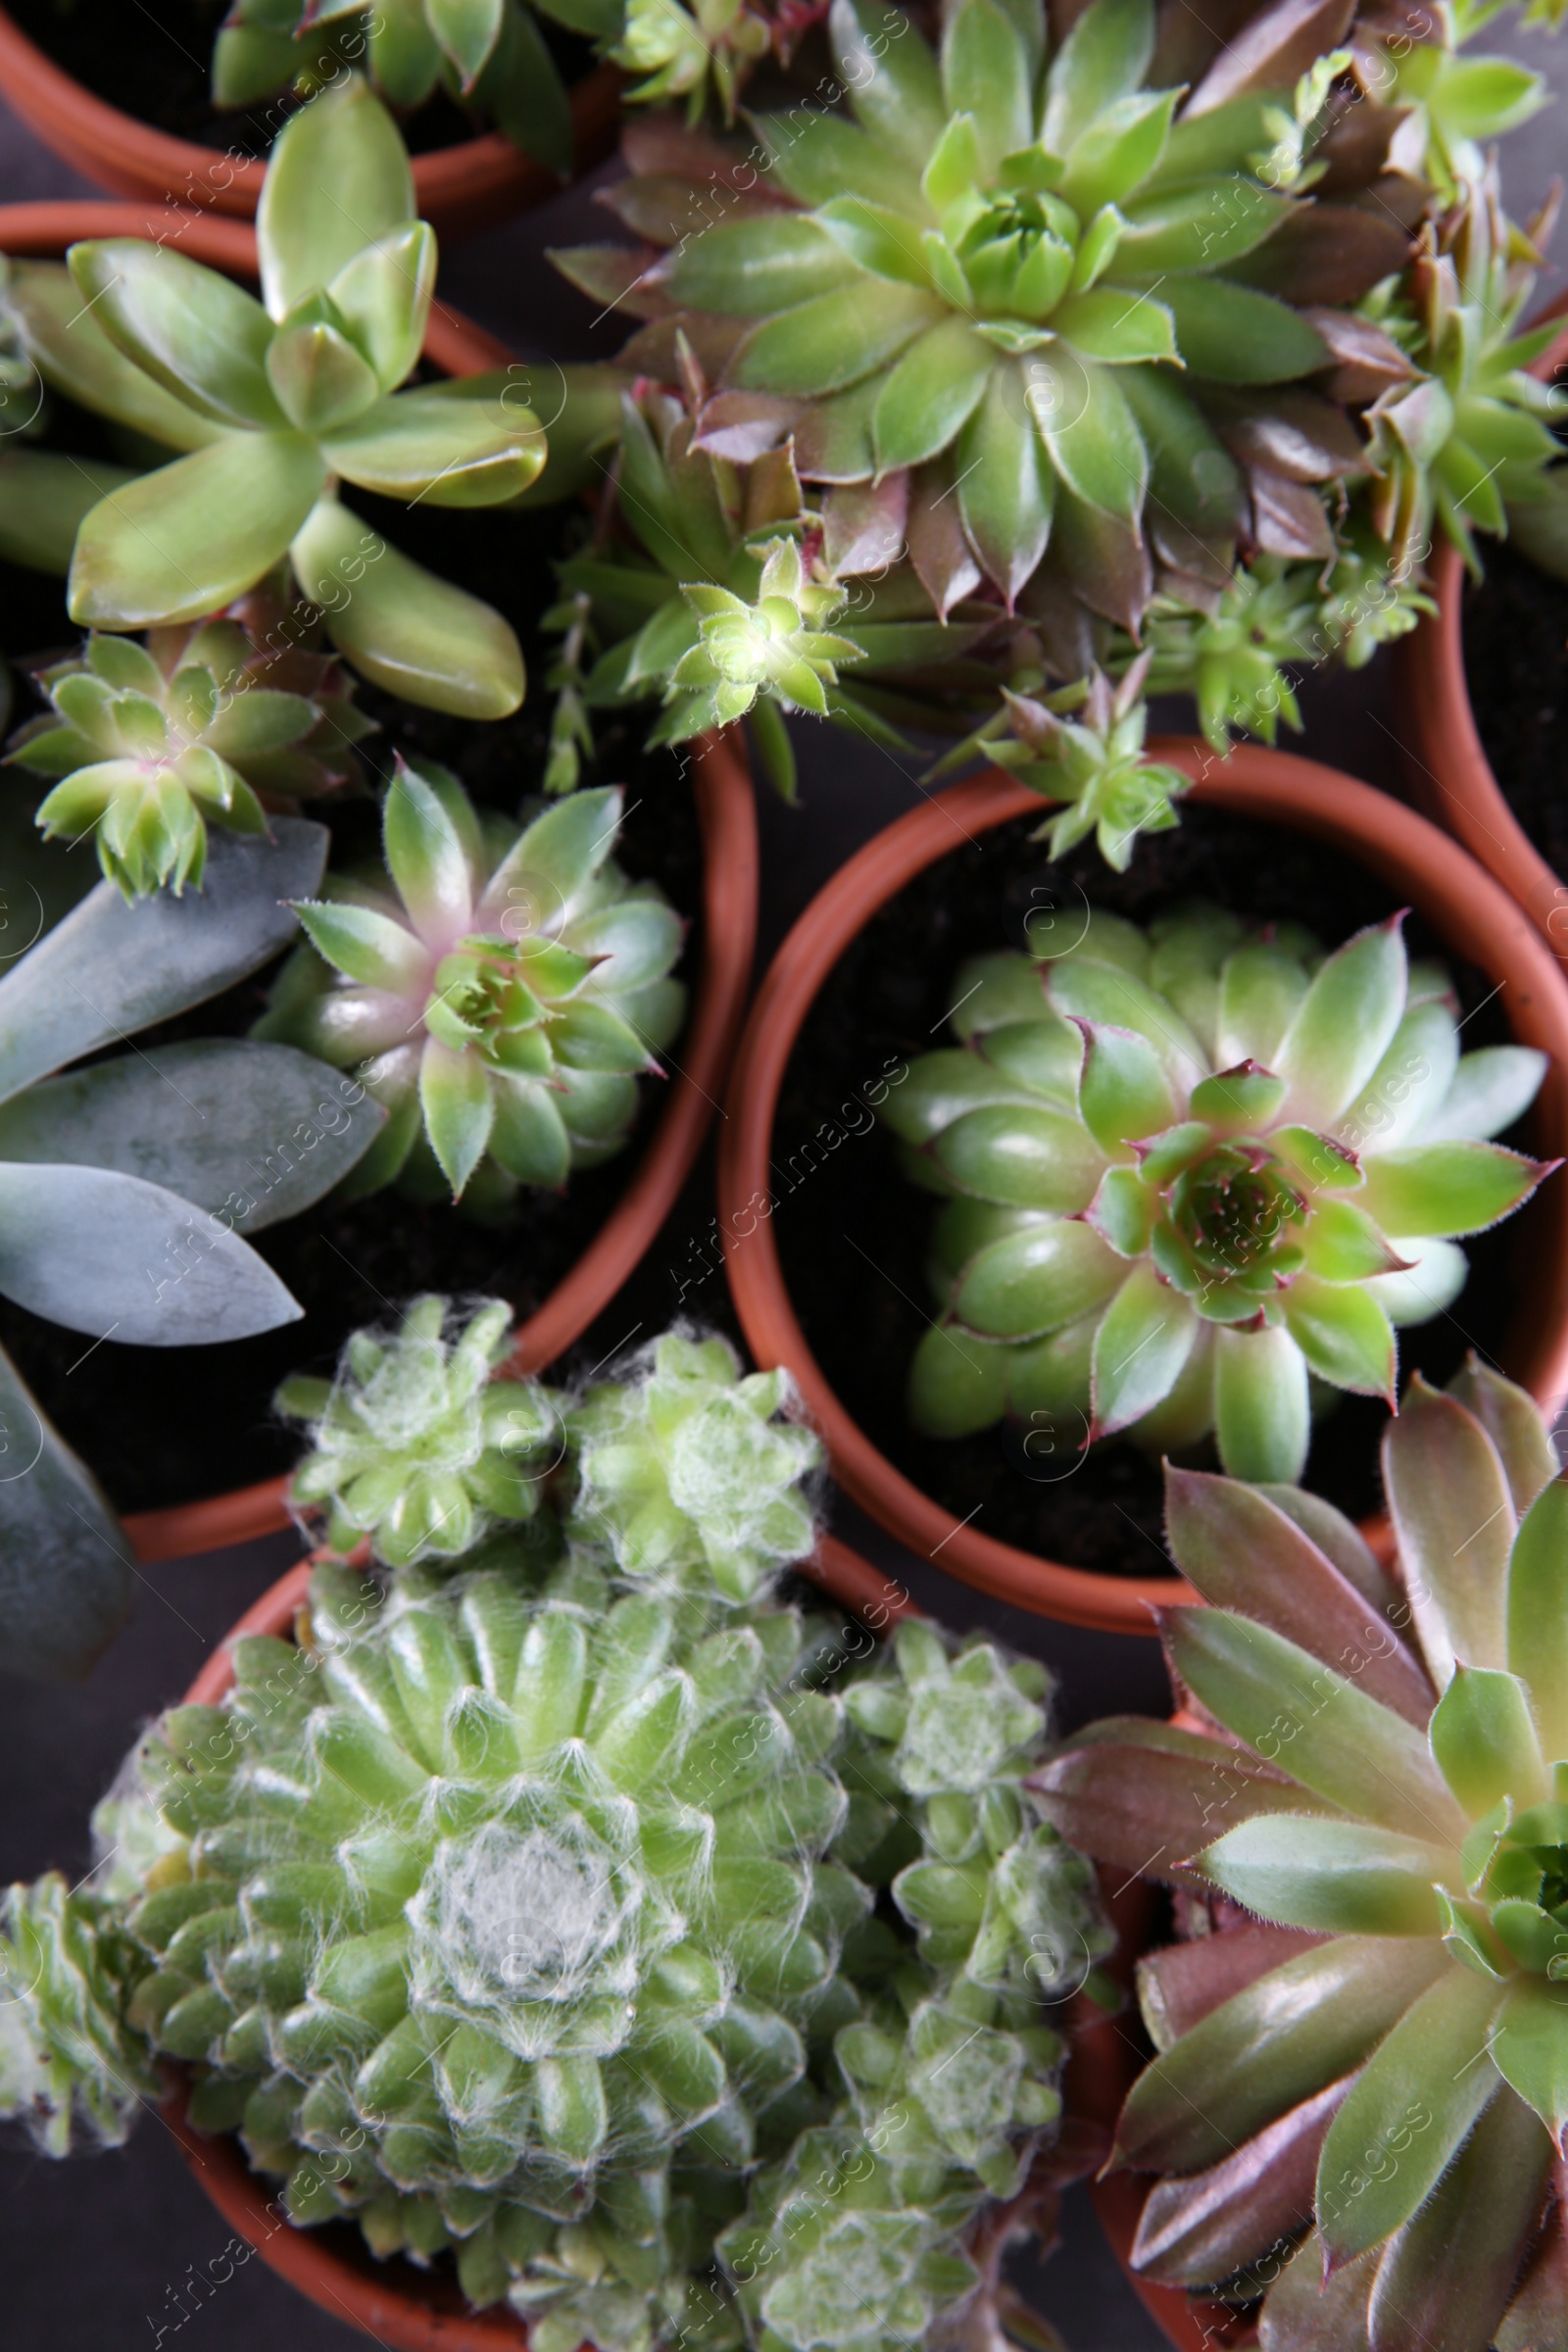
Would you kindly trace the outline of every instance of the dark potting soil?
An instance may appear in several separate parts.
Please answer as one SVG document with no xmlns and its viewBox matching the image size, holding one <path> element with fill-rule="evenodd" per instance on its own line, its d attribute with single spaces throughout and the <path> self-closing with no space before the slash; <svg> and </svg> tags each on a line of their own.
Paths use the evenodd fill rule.
<svg viewBox="0 0 1568 2352">
<path fill-rule="evenodd" d="M 626 1148 L 605 1167 L 575 1176 L 563 1197 L 525 1191 L 510 1223 L 485 1227 L 446 1204 L 423 1205 L 388 1190 L 352 1205 L 322 1205 L 257 1235 L 254 1243 L 307 1310 L 304 1319 L 243 1343 L 167 1349 L 97 1345 L 0 1299 L 0 1335 L 47 1414 L 89 1462 L 122 1511 L 197 1498 L 272 1476 L 296 1459 L 300 1436 L 274 1419 L 270 1400 L 280 1379 L 295 1369 L 330 1373 L 346 1336 L 425 1291 L 505 1297 L 523 1319 L 568 1272 L 613 1211 L 664 1102 L 664 1081 L 642 1082 L 638 1124 Z M 362 684 L 357 698 L 381 728 L 361 749 L 368 769 L 386 773 L 397 749 L 441 760 L 458 772 L 475 802 L 514 816 L 541 774 L 552 698 L 542 683 L 551 649 L 536 625 L 554 596 L 550 564 L 575 517 L 552 509 L 520 516 L 421 508 L 409 513 L 364 499 L 362 511 L 406 553 L 503 609 L 522 639 L 531 684 L 522 709 L 506 721 L 485 725 L 412 708 Z M 585 783 L 622 783 L 627 812 L 617 857 L 630 876 L 654 879 L 692 924 L 677 972 L 691 988 L 701 967 L 702 850 L 695 808 L 676 755 L 643 752 L 634 721 L 604 725 Z M 0 564 L 0 644 L 12 651 L 74 642 L 57 583 Z M 136 1040 L 143 1053 L 184 1036 L 244 1035 L 264 1007 L 270 969 Z M 378 806 L 370 795 L 310 804 L 304 813 L 330 826 L 336 867 L 376 857 Z M 27 789 L 12 770 L 0 790 Z"/>
<path fill-rule="evenodd" d="M 1568 876 L 1568 585 L 1537 568 L 1508 544 L 1487 545 L 1484 581 L 1465 587 L 1462 632 L 1466 681 L 1479 734 L 1503 796 L 1534 846 L 1558 874 Z"/>
<path fill-rule="evenodd" d="M 1396 906 L 1383 884 L 1341 855 L 1290 832 L 1205 808 L 1188 808 L 1177 832 L 1141 839 L 1127 875 L 1115 876 L 1089 845 L 1054 865 L 1030 839 L 1031 818 L 993 831 L 929 867 L 874 917 L 834 969 L 808 1018 L 786 1074 L 775 1130 L 773 1224 L 786 1279 L 810 1348 L 842 1402 L 889 1461 L 956 1517 L 1002 1542 L 1083 1567 L 1146 1576 L 1164 1567 L 1160 1467 L 1132 1446 L 1111 1442 L 1083 1454 L 1081 1426 L 1036 1434 L 1004 1425 L 960 1441 L 932 1440 L 912 1429 L 904 1406 L 907 1365 L 933 1311 L 923 1265 L 938 1202 L 900 1175 L 891 1139 L 867 1106 L 888 1075 L 919 1054 L 952 1041 L 948 1023 L 958 966 L 972 954 L 1025 946 L 1024 923 L 1052 914 L 1067 934 L 1087 902 L 1143 922 L 1170 904 L 1200 895 L 1248 912 L 1307 922 L 1330 947 Z M 1471 1346 L 1494 1362 L 1516 1299 L 1515 1259 L 1528 1264 L 1528 1229 L 1506 1225 L 1467 1245 L 1471 1277 L 1451 1313 L 1401 1334 L 1401 1375 L 1418 1366 L 1435 1382 L 1448 1378 Z M 1312 1487 L 1357 1518 L 1376 1508 L 1378 1437 L 1387 1412 L 1377 1399 L 1342 1396 L 1316 1427 L 1307 1476 Z M 1446 956 L 1467 1014 L 1464 1047 L 1507 1041 L 1507 1025 L 1489 979 Z M 1427 926 L 1412 918 L 1405 933 L 1413 955 L 1444 953 Z"/>
<path fill-rule="evenodd" d="M 24 32 L 57 64 L 98 97 L 155 128 L 209 148 L 248 159 L 264 159 L 298 101 L 282 91 L 247 109 L 219 111 L 211 100 L 212 47 L 224 15 L 224 0 L 160 0 L 128 10 L 122 0 L 10 0 L 9 13 Z M 415 155 L 462 143 L 474 135 L 475 123 L 455 102 L 440 92 L 400 122 L 406 141 Z M 568 85 L 589 69 L 590 43 L 540 16 L 538 25 Z"/>
</svg>

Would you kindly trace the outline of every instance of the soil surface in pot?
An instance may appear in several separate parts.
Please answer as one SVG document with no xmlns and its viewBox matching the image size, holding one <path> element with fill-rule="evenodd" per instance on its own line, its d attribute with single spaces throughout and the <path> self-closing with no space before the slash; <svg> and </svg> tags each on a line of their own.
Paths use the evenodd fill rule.
<svg viewBox="0 0 1568 2352">
<path fill-rule="evenodd" d="M 604 1167 L 575 1175 L 564 1196 L 524 1193 L 512 1222 L 483 1226 L 447 1204 L 422 1205 L 389 1190 L 349 1205 L 324 1204 L 255 1235 L 255 1244 L 306 1309 L 305 1319 L 248 1341 L 170 1350 L 96 1344 L 0 1298 L 0 1338 L 59 1430 L 90 1462 L 119 1509 L 135 1511 L 202 1497 L 278 1474 L 297 1458 L 300 1433 L 275 1419 L 270 1401 L 280 1379 L 295 1369 L 329 1373 L 350 1331 L 379 1321 L 421 1291 L 506 1297 L 524 1319 L 568 1272 L 615 1209 L 664 1104 L 667 1082 L 652 1076 L 641 1084 L 639 1121 L 626 1147 Z M 536 627 L 554 593 L 550 562 L 577 521 L 574 512 L 547 509 L 521 516 L 421 507 L 407 513 L 365 498 L 359 507 L 402 551 L 505 610 L 523 641 L 531 688 L 520 711 L 488 726 L 411 708 L 361 683 L 357 700 L 380 724 L 361 750 L 368 771 L 388 771 L 397 749 L 437 759 L 458 772 L 476 804 L 515 817 L 524 796 L 537 791 L 553 698 L 543 682 L 554 645 Z M 603 725 L 586 783 L 623 783 L 627 809 L 618 858 L 629 875 L 654 879 L 691 924 L 677 975 L 692 989 L 702 966 L 702 849 L 682 755 L 643 752 L 635 713 L 631 723 Z M 74 644 L 59 582 L 0 564 L 0 643 L 13 657 Z M 137 1050 L 155 1054 L 160 1040 L 246 1032 L 263 1009 L 272 967 L 186 1015 L 136 1035 Z M 332 828 L 334 867 L 378 858 L 378 808 L 370 795 L 308 804 L 302 812 Z M 32 778 L 11 769 L 0 786 L 0 806 L 20 820 L 41 795 Z M 108 451 L 92 420 L 64 414 L 50 436 L 81 451 Z M 86 844 L 43 852 L 50 860 L 93 858 Z M 13 718 L 24 718 L 35 705 L 24 686 Z"/>
<path fill-rule="evenodd" d="M 211 51 L 225 11 L 220 0 L 144 0 L 128 11 L 121 0 L 9 0 L 8 13 L 37 46 L 94 95 L 158 130 L 245 159 L 265 159 L 279 128 L 298 103 L 290 93 L 280 92 L 247 109 L 218 111 L 211 99 Z M 405 139 L 415 155 L 463 143 L 476 134 L 474 121 L 442 92 L 401 121 Z M 541 16 L 536 23 L 568 84 L 585 74 L 592 59 L 591 44 Z"/>
<path fill-rule="evenodd" d="M 873 917 L 831 973 L 804 1026 L 785 1077 L 774 1133 L 774 1226 L 784 1276 L 808 1344 L 838 1397 L 871 1441 L 917 1488 L 993 1539 L 1081 1567 L 1145 1576 L 1165 1566 L 1159 1463 L 1115 1441 L 1082 1453 L 1082 1423 L 1042 1433 L 1004 1424 L 961 1441 L 932 1441 L 909 1425 L 904 1400 L 907 1363 L 934 1310 L 924 1263 L 937 1202 L 899 1174 L 892 1141 L 867 1105 L 914 1055 L 953 1041 L 948 1025 L 959 964 L 972 954 L 1025 946 L 1025 923 L 1070 941 L 1089 903 L 1144 922 L 1172 903 L 1202 896 L 1250 913 L 1305 921 L 1330 947 L 1396 907 L 1390 891 L 1347 857 L 1287 830 L 1204 808 L 1187 808 L 1176 832 L 1142 839 L 1126 876 L 1111 873 L 1090 844 L 1054 865 L 1031 839 L 1032 817 L 993 830 L 928 868 Z M 1472 1346 L 1494 1362 L 1517 1296 L 1511 1270 L 1519 1237 L 1505 1225 L 1468 1245 L 1471 1278 L 1451 1313 L 1401 1334 L 1401 1377 L 1418 1365 L 1435 1381 L 1446 1380 Z M 1342 1396 L 1314 1433 L 1307 1483 L 1355 1517 L 1378 1505 L 1378 1437 L 1387 1412 L 1377 1399 Z M 1508 1040 L 1501 1004 L 1485 976 L 1445 955 L 1467 1014 L 1464 1048 Z M 1405 932 L 1412 955 L 1444 955 L 1428 926 L 1412 918 Z"/>
<path fill-rule="evenodd" d="M 1507 544 L 1487 544 L 1484 581 L 1465 584 L 1462 638 L 1466 682 L 1478 732 L 1502 795 L 1533 845 L 1558 874 L 1568 876 L 1568 584 L 1547 576 Z"/>
</svg>

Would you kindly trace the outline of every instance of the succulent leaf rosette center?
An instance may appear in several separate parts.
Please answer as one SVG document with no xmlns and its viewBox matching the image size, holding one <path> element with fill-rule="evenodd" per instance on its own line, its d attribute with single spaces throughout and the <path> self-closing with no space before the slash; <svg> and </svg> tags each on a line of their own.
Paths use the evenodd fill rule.
<svg viewBox="0 0 1568 2352">
<path fill-rule="evenodd" d="M 1408 960 L 1399 916 L 1362 931 L 1330 956 L 1294 923 L 1252 929 L 1221 908 L 1199 905 L 1158 916 L 1148 931 L 1099 908 L 1064 954 L 984 956 L 958 974 L 953 988 L 959 1047 L 923 1054 L 881 1113 L 903 1143 L 907 1173 L 950 1200 L 935 1226 L 933 1285 L 944 1318 L 922 1341 L 911 1367 L 910 1411 L 931 1435 L 962 1436 L 1008 1414 L 1035 1427 L 1059 1425 L 1074 1444 L 1123 1431 L 1159 1451 L 1190 1447 L 1214 1430 L 1226 1469 L 1256 1481 L 1298 1479 L 1308 1450 L 1311 1384 L 1394 1397 L 1396 1326 L 1424 1321 L 1450 1303 L 1467 1273 L 1455 1237 L 1482 1230 L 1516 1207 L 1547 1170 L 1489 1140 L 1526 1108 L 1544 1074 L 1539 1054 L 1505 1045 L 1460 1054 L 1454 998 L 1442 968 Z"/>
</svg>

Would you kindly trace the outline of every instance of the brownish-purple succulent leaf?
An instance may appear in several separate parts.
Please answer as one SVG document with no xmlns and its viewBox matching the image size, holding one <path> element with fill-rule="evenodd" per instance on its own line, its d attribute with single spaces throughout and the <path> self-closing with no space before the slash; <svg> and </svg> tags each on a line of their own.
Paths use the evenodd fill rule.
<svg viewBox="0 0 1568 2352">
<path fill-rule="evenodd" d="M 1326 167 L 1312 193 L 1323 199 L 1340 199 L 1373 187 L 1385 175 L 1390 142 L 1406 110 L 1383 106 L 1353 89 L 1342 99 L 1331 100 L 1331 122 L 1313 148 L 1313 162 Z"/>
<path fill-rule="evenodd" d="M 1423 1668 L 1390 1626 L 1377 1620 L 1362 1596 L 1297 1522 L 1256 1489 L 1219 1475 L 1166 1468 L 1166 1536 L 1172 1557 L 1198 1591 L 1212 1604 L 1258 1620 L 1348 1678 L 1422 1731 L 1434 1706 L 1434 1692 Z"/>
<path fill-rule="evenodd" d="M 1438 1937 L 1343 1936 L 1309 1948 L 1226 2001 L 1146 2069 L 1128 2095 L 1118 2126 L 1114 2161 L 1136 2170 L 1190 2173 L 1219 2162 L 1284 2112 L 1352 2071 L 1434 1979 L 1450 1965 Z"/>
<path fill-rule="evenodd" d="M 1480 1422 L 1489 1435 L 1502 1462 L 1517 1517 L 1522 1521 L 1536 1497 L 1559 1471 L 1556 1449 L 1540 1411 L 1530 1394 L 1490 1369 L 1472 1351 L 1461 1368 L 1446 1385 L 1446 1392 Z"/>
<path fill-rule="evenodd" d="M 1193 1853 L 1239 1823 L 1262 1812 L 1299 1810 L 1302 1796 L 1294 1784 L 1258 1768 L 1256 1761 L 1215 1740 L 1202 1759 L 1161 1753 L 1146 1746 L 1070 1748 L 1044 1765 L 1028 1784 L 1047 1817 L 1069 1843 L 1126 1871 L 1164 1881 L 1183 1877 L 1196 1882 L 1201 1874 L 1179 1869 Z"/>
<path fill-rule="evenodd" d="M 908 500 L 908 473 L 902 468 L 879 481 L 831 487 L 822 502 L 825 561 L 835 576 L 888 570 L 904 549 Z"/>
<path fill-rule="evenodd" d="M 1366 2314 L 1367 2298 L 1376 2269 L 1376 2254 L 1365 2255 L 1342 2269 L 1324 2285 L 1322 2244 L 1315 2230 L 1306 2237 L 1269 2292 L 1260 2315 L 1258 2334 L 1259 2352 L 1370 2352 Z"/>
<path fill-rule="evenodd" d="M 789 438 L 805 403 L 791 398 L 746 391 L 719 391 L 704 403 L 692 446 L 739 465 L 749 465 Z"/>
<path fill-rule="evenodd" d="M 1309 307 L 1300 314 L 1328 349 L 1333 365 L 1321 384 L 1328 397 L 1353 408 L 1371 403 L 1392 386 L 1410 383 L 1417 372 L 1411 361 L 1382 328 L 1346 311 L 1323 307 Z"/>
<path fill-rule="evenodd" d="M 1355 0 L 1276 0 L 1237 32 L 1208 69 L 1184 110 L 1187 117 L 1202 114 L 1249 92 L 1281 90 L 1290 87 L 1322 55 L 1337 46 L 1353 14 Z"/>
<path fill-rule="evenodd" d="M 1367 469 L 1360 436 L 1341 408 L 1308 388 L 1289 385 L 1250 400 L 1238 399 L 1216 416 L 1223 440 L 1242 463 L 1263 466 L 1298 483 L 1315 484 L 1364 473 Z"/>
<path fill-rule="evenodd" d="M 1386 2243 L 1369 2305 L 1371 2352 L 1486 2352 L 1507 2308 L 1525 2251 L 1539 2228 L 1552 2158 L 1551 2140 L 1532 2110 L 1503 2084 L 1488 2103 L 1466 2141 L 1419 2211 Z"/>
<path fill-rule="evenodd" d="M 684 177 L 705 188 L 718 186 L 747 194 L 760 188 L 768 192 L 775 184 L 739 146 L 688 125 L 677 112 L 630 113 L 624 120 L 620 142 L 622 157 L 632 174 L 665 173 Z"/>
<path fill-rule="evenodd" d="M 632 334 L 619 355 L 619 365 L 663 383 L 673 383 L 678 376 L 677 336 L 683 336 L 710 381 L 722 372 L 746 329 L 748 321 L 722 318 L 712 314 L 676 312 L 655 318 Z"/>
<path fill-rule="evenodd" d="M 747 471 L 742 521 L 747 533 L 761 531 L 773 525 L 797 522 L 805 506 L 800 482 L 794 466 L 792 446 L 788 443 L 761 456 Z"/>
<path fill-rule="evenodd" d="M 687 176 L 657 172 L 618 180 L 596 191 L 594 201 L 612 213 L 633 235 L 662 247 L 675 246 L 700 234 L 714 223 L 762 215 L 776 217 L 778 208 L 762 182 L 746 195 L 696 186 Z"/>
<path fill-rule="evenodd" d="M 961 524 L 951 465 L 945 458 L 919 468 L 911 479 L 907 520 L 908 549 L 911 563 L 939 616 L 945 620 L 952 608 L 980 587 L 981 572 Z"/>
<path fill-rule="evenodd" d="M 1408 1607 L 1401 1589 L 1379 1561 L 1354 1524 L 1325 1499 L 1298 1487 L 1268 1484 L 1259 1489 L 1301 1528 L 1379 1615 L 1401 1626 L 1409 1624 Z"/>
<path fill-rule="evenodd" d="M 1053 571 L 1048 562 L 1039 568 L 1018 597 L 1017 611 L 1027 617 L 1039 637 L 1044 657 L 1052 675 L 1064 683 L 1092 672 L 1100 649 L 1098 639 L 1104 634 L 1073 594 L 1068 583 Z"/>
<path fill-rule="evenodd" d="M 1157 564 L 1156 593 L 1168 594 L 1204 612 L 1212 612 L 1235 576 L 1235 541 L 1201 538 L 1172 514 L 1156 511 L 1146 514 L 1150 541 Z"/>
<path fill-rule="evenodd" d="M 1326 1936 L 1259 1922 L 1250 1923 L 1196 1936 L 1145 1955 L 1137 1964 L 1137 1986 L 1144 2023 L 1156 2049 L 1163 2051 L 1226 2001 L 1274 1969 L 1328 1940 Z"/>
<path fill-rule="evenodd" d="M 606 311 L 616 310 L 643 319 L 668 319 L 677 309 L 672 297 L 651 275 L 662 257 L 659 247 L 649 244 L 634 246 L 603 244 L 554 250 L 549 257 L 562 273 L 587 297 Z"/>
<path fill-rule="evenodd" d="M 1401 270 L 1409 256 L 1411 240 L 1403 226 L 1382 215 L 1354 206 L 1318 202 L 1296 207 L 1258 249 L 1227 267 L 1227 275 L 1258 289 L 1271 292 L 1297 305 L 1317 304 L 1338 307 L 1356 304 L 1381 279 Z"/>
<path fill-rule="evenodd" d="M 1401 1410 L 1384 1434 L 1384 1480 L 1397 1544 L 1399 1561 L 1424 1656 L 1439 1690 L 1447 1688 L 1456 1659 L 1477 1668 L 1506 1669 L 1505 1602 L 1507 1564 L 1516 1530 L 1512 1494 L 1500 1456 L 1480 1421 L 1453 1397 L 1432 1391 L 1417 1372 L 1408 1387 Z"/>
<path fill-rule="evenodd" d="M 1183 85 L 1195 89 L 1210 66 L 1255 11 L 1255 0 L 1205 0 L 1200 9 L 1178 2 L 1158 10 L 1155 45 L 1145 85 L 1155 90 Z"/>
<path fill-rule="evenodd" d="M 1496 2352 L 1568 2352 L 1568 2168 L 1559 2166 L 1555 2184 L 1556 2202 L 1546 2228 L 1496 2333 Z"/>
<path fill-rule="evenodd" d="M 1249 466 L 1248 478 L 1252 504 L 1252 537 L 1259 551 L 1293 559 L 1321 559 L 1333 554 L 1335 538 L 1319 492 L 1259 466 Z"/>
<path fill-rule="evenodd" d="M 1046 563 L 1089 609 L 1137 636 L 1152 590 L 1152 570 L 1148 548 L 1136 523 L 1093 508 L 1058 486 L 1051 538 Z"/>
<path fill-rule="evenodd" d="M 1312 2221 L 1318 2156 L 1326 2131 L 1349 2084 L 1348 2077 L 1288 2111 L 1230 2156 L 1201 2173 L 1166 2179 L 1156 2184 L 1145 2205 L 1132 2254 L 1133 2269 L 1156 2283 L 1194 2287 L 1216 2284 L 1258 2261 Z"/>
</svg>

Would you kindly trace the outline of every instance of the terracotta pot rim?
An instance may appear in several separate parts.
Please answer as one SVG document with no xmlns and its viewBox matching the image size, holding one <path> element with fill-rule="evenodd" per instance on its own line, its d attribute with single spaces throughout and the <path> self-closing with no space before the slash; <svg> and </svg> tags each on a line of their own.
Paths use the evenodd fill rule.
<svg viewBox="0 0 1568 2352">
<path fill-rule="evenodd" d="M 725 1079 L 751 978 L 757 928 L 759 857 L 756 814 L 744 732 L 738 727 L 699 740 L 692 777 L 703 846 L 703 956 L 685 1032 L 662 1059 L 670 1072 L 669 1093 L 612 1213 L 578 1260 L 519 1330 L 514 1359 L 518 1369 L 539 1370 L 566 1349 L 620 1288 L 647 1250 L 691 1170 Z M 122 1523 L 141 1563 L 210 1551 L 280 1531 L 289 1525 L 282 1477 L 192 1503 L 126 1515 Z M 136 206 L 76 200 L 0 207 L 0 251 L 34 256 L 56 253 L 77 237 L 143 233 L 144 218 Z M 507 348 L 448 305 L 432 311 L 424 352 L 447 374 L 477 372 L 510 360 Z M 255 275 L 255 234 L 248 223 L 183 212 L 173 216 L 183 249 L 216 268 Z"/>
<path fill-rule="evenodd" d="M 195 2177 L 226 2221 L 269 2266 L 315 2304 L 396 2352 L 521 2352 L 528 2341 L 526 2327 L 511 2313 L 469 2313 L 453 2278 L 424 2276 L 407 2264 L 381 2266 L 358 2243 L 350 2254 L 310 2230 L 294 2230 L 276 2211 L 278 2188 L 251 2170 L 233 2136 L 199 2133 L 188 2123 L 183 2070 L 171 2069 L 164 2114 Z M 316 1554 L 284 1573 L 245 1611 L 197 1674 L 181 1703 L 215 1705 L 233 1685 L 233 1642 L 251 1635 L 287 1636 L 307 1590 Z M 907 1593 L 841 1541 L 823 1534 L 813 1556 L 800 1571 L 877 1632 L 913 1609 Z"/>
<path fill-rule="evenodd" d="M 1431 591 L 1438 610 L 1396 645 L 1394 672 L 1402 762 L 1411 792 L 1424 812 L 1452 834 L 1535 921 L 1559 958 L 1568 963 L 1568 887 L 1535 847 L 1503 795 L 1480 737 L 1468 690 L 1463 650 L 1463 602 L 1466 572 L 1460 549 L 1444 536 L 1429 562 Z M 1567 324 L 1528 371 L 1544 381 L 1568 362 Z M 1540 325 L 1568 312 L 1568 292 L 1547 305 L 1533 323 Z"/>
<path fill-rule="evenodd" d="M 254 218 L 266 165 L 159 130 L 95 94 L 47 54 L 0 7 L 0 82 L 8 102 L 44 145 L 87 177 L 117 193 L 163 205 L 188 204 L 236 219 Z M 570 183 L 524 154 L 497 130 L 411 159 L 419 212 L 440 233 L 462 234 L 543 201 Z M 569 91 L 578 170 L 600 160 L 612 144 L 622 78 L 616 68 L 604 62 L 591 68 Z"/>
<path fill-rule="evenodd" d="M 821 890 L 787 936 L 760 989 L 740 1046 L 719 1146 L 719 1221 L 731 1293 L 748 1345 L 760 1366 L 788 1365 L 800 1384 L 808 1414 L 823 1435 L 837 1481 L 860 1507 L 917 1553 L 970 1585 L 1035 1613 L 1106 1631 L 1152 1637 L 1151 1608 L 1197 1598 L 1179 1576 L 1125 1577 L 1067 1565 L 997 1541 L 938 1505 L 880 1453 L 842 1404 L 814 1359 L 787 1292 L 771 1225 L 771 1134 L 780 1089 L 801 1027 L 836 961 L 871 916 L 920 872 L 977 832 L 1041 809 L 1040 798 L 994 767 L 920 804 L 864 846 Z M 1315 761 L 1247 744 L 1220 760 L 1197 738 L 1170 738 L 1151 744 L 1152 755 L 1181 767 L 1194 779 L 1188 799 L 1316 834 L 1348 850 L 1422 911 L 1453 951 L 1513 989 L 1513 1031 L 1552 1055 L 1540 1114 L 1550 1135 L 1568 1145 L 1568 982 L 1523 911 L 1449 837 L 1389 796 Z M 1551 1413 L 1568 1391 L 1568 1194 L 1560 1186 L 1531 1203 L 1547 1265 L 1525 1304 L 1508 1351 L 1524 1383 Z"/>
</svg>

